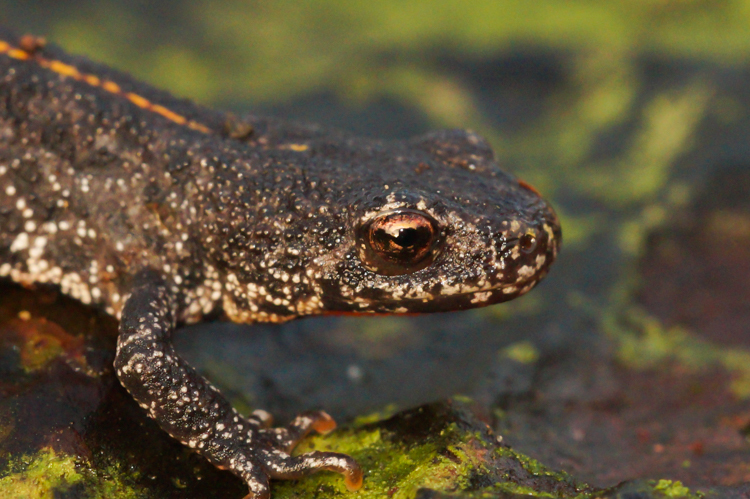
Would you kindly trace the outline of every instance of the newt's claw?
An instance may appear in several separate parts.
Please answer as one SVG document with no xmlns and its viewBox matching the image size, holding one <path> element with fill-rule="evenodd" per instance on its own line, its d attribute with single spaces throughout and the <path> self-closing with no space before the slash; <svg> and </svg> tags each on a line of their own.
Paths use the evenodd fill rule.
<svg viewBox="0 0 750 499">
<path fill-rule="evenodd" d="M 298 479 L 319 471 L 331 471 L 343 474 L 346 488 L 352 491 L 360 489 L 363 482 L 363 472 L 358 463 L 350 456 L 338 453 L 316 451 L 296 456 L 291 455 L 294 448 L 313 430 L 323 433 L 328 433 L 336 427 L 336 423 L 330 415 L 323 411 L 313 411 L 299 414 L 287 427 L 277 428 L 258 428 L 251 443 L 252 448 L 240 448 L 235 458 L 230 460 L 228 468 L 243 479 L 251 492 L 245 499 L 268 499 L 268 479 Z M 254 414 L 253 420 L 270 421 L 270 415 Z"/>
</svg>

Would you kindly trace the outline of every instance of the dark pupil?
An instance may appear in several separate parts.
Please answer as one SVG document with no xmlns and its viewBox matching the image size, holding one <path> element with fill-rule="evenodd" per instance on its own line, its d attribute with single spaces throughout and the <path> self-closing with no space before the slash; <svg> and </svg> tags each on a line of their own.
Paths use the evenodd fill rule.
<svg viewBox="0 0 750 499">
<path fill-rule="evenodd" d="M 381 250 L 390 254 L 395 257 L 407 258 L 412 256 L 429 245 L 431 237 L 431 230 L 427 227 L 404 227 L 398 229 L 395 236 L 390 232 L 383 229 L 377 230 L 375 234 L 375 241 L 381 246 Z"/>
<path fill-rule="evenodd" d="M 520 238 L 520 242 L 521 250 L 527 253 L 532 252 L 536 247 L 537 242 L 535 237 L 531 234 L 526 234 Z"/>
<path fill-rule="evenodd" d="M 423 229 L 421 232 L 417 229 L 411 228 L 404 228 L 399 230 L 399 234 L 394 240 L 396 244 L 404 248 L 405 248 L 417 245 L 422 246 L 426 241 L 426 237 L 428 236 L 427 231 Z"/>
</svg>

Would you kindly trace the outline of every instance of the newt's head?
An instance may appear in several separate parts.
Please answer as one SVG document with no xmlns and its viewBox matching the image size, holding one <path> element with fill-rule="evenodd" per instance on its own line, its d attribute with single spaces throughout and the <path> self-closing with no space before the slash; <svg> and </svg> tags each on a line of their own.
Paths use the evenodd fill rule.
<svg viewBox="0 0 750 499">
<path fill-rule="evenodd" d="M 381 182 L 369 178 L 370 186 L 362 186 L 356 211 L 353 215 L 350 245 L 338 263 L 325 255 L 318 259 L 328 308 L 351 311 L 396 312 L 429 312 L 472 308 L 509 300 L 527 292 L 541 280 L 556 257 L 561 243 L 561 229 L 555 213 L 533 188 L 500 170 L 493 160 L 493 154 L 486 142 L 474 133 L 458 130 L 437 132 L 406 142 L 412 154 L 402 156 L 400 168 L 381 169 Z"/>
<path fill-rule="evenodd" d="M 499 169 L 486 142 L 474 133 L 458 130 L 433 133 L 407 141 L 387 142 L 317 135 L 302 146 L 278 145 L 283 154 L 273 161 L 293 167 L 274 170 L 274 184 L 287 187 L 259 204 L 267 207 L 266 218 L 255 218 L 255 236 L 241 238 L 245 247 L 262 248 L 250 270 L 248 257 L 233 260 L 236 250 L 225 251 L 229 295 L 224 306 L 234 320 L 284 320 L 298 316 L 334 312 L 373 313 L 410 313 L 466 309 L 510 300 L 530 290 L 546 275 L 561 246 L 561 227 L 553 210 L 534 189 Z M 250 271 L 236 271 L 243 266 Z"/>
</svg>

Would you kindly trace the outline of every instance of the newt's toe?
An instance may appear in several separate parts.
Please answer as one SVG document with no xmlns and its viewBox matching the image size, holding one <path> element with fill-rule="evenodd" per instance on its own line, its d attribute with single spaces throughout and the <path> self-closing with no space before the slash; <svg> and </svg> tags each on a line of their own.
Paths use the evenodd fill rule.
<svg viewBox="0 0 750 499">
<path fill-rule="evenodd" d="M 349 470 L 345 475 L 345 480 L 344 478 L 345 485 L 349 491 L 357 491 L 362 487 L 363 483 L 363 473 L 361 468 L 357 465 L 356 467 Z"/>
<path fill-rule="evenodd" d="M 316 420 L 311 427 L 317 432 L 321 434 L 327 434 L 333 431 L 337 426 L 337 425 L 334 419 L 324 411 L 320 411 L 319 415 L 320 419 Z"/>
</svg>

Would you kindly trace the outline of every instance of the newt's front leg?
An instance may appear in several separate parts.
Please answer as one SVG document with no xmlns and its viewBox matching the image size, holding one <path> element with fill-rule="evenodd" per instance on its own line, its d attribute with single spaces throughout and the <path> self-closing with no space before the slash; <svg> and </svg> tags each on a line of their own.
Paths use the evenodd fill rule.
<svg viewBox="0 0 750 499">
<path fill-rule="evenodd" d="M 122 384 L 158 424 L 173 437 L 197 451 L 215 465 L 231 471 L 243 479 L 250 489 L 249 499 L 264 499 L 270 496 L 268 478 L 294 479 L 319 470 L 329 470 L 344 474 L 347 488 L 357 490 L 362 485 L 362 470 L 350 456 L 326 452 L 315 452 L 294 457 L 289 454 L 296 444 L 312 430 L 326 432 L 335 428 L 335 423 L 324 411 L 301 414 L 286 428 L 268 428 L 269 418 L 260 410 L 248 418 L 240 415 L 217 389 L 176 354 L 171 343 L 171 336 L 175 326 L 174 301 L 162 279 L 151 272 L 144 272 L 140 277 L 123 309 L 115 365 L 116 372 Z"/>
</svg>

